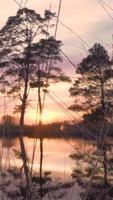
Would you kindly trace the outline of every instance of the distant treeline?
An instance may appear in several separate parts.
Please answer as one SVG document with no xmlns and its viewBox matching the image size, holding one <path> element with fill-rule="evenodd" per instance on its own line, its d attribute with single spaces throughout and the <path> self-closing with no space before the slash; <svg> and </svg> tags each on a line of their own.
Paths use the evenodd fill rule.
<svg viewBox="0 0 113 200">
<path fill-rule="evenodd" d="M 60 123 L 51 123 L 53 124 L 41 125 L 42 126 L 36 125 L 25 125 L 23 131 L 23 136 L 34 137 L 38 137 L 36 138 L 40 137 L 40 133 L 42 136 L 43 137 L 59 137 L 61 133 L 60 129 L 61 125 Z M 20 132 L 20 127 L 16 124 L 0 124 L 0 137 L 7 137 L 12 138 L 10 137 L 15 137 L 19 136 Z"/>
<path fill-rule="evenodd" d="M 40 135 L 44 138 L 68 138 L 66 139 L 73 138 L 81 138 L 95 140 L 97 139 L 100 133 L 100 127 L 103 125 L 100 123 L 92 124 L 89 122 L 81 122 L 78 124 L 71 123 L 71 124 L 67 122 L 61 123 L 63 122 L 57 122 L 55 123 L 39 125 L 25 125 L 24 128 L 23 132 L 23 136 L 25 136 L 33 138 L 35 137 L 39 139 Z M 11 138 L 18 137 L 20 133 L 20 129 L 18 125 L 16 124 L 0 124 L 0 137 L 4 137 Z M 113 136 L 113 124 L 107 124 L 105 129 L 103 131 L 106 133 L 108 130 L 108 126 L 109 128 L 108 136 Z"/>
<path fill-rule="evenodd" d="M 29 137 L 34 138 L 34 137 L 39 138 L 40 136 L 44 138 L 70 138 L 83 137 L 82 129 L 80 128 L 81 124 L 80 126 L 79 124 L 77 128 L 76 125 L 70 125 L 69 123 L 65 122 L 63 123 L 57 122 L 55 123 L 39 125 L 25 125 L 24 128 L 23 132 L 23 136 L 25 136 Z M 18 125 L 16 124 L 0 124 L 0 137 L 4 137 L 11 138 L 18 137 L 20 133 L 20 129 Z"/>
</svg>

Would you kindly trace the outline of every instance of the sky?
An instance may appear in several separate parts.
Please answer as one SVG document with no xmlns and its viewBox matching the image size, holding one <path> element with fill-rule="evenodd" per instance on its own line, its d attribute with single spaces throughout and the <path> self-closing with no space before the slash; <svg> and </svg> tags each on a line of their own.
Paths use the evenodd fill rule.
<svg viewBox="0 0 113 200">
<path fill-rule="evenodd" d="M 106 4 L 105 8 L 104 10 L 97 0 L 62 0 L 62 3 L 60 17 L 60 21 L 73 30 L 73 32 L 69 30 L 61 24 L 59 24 L 58 29 L 57 36 L 56 38 L 61 40 L 63 44 L 62 49 L 65 54 L 72 60 L 75 65 L 81 61 L 87 54 L 87 50 L 96 42 L 100 42 L 109 51 L 109 55 L 112 56 L 112 45 L 113 41 L 112 37 L 113 31 L 113 10 L 108 7 L 109 6 L 113 9 L 113 0 L 103 0 Z M 52 121 L 67 120 L 69 119 L 67 115 L 59 109 L 59 108 L 48 96 L 46 100 L 45 110 L 43 116 L 43 122 L 47 123 Z M 5 25 L 8 17 L 15 15 L 19 7 L 14 0 L 4 0 L 0 2 L 0 28 Z M 27 7 L 34 10 L 39 13 L 43 15 L 44 10 L 49 8 L 51 3 L 51 10 L 57 13 L 58 9 L 59 0 L 28 0 L 26 6 Z M 52 85 L 50 89 L 57 96 L 68 105 L 68 106 L 72 104 L 73 100 L 69 95 L 69 89 L 72 84 L 66 84 L 62 83 L 57 85 Z M 72 81 L 76 75 L 74 67 L 64 58 L 63 63 L 59 63 L 59 65 L 66 74 L 72 77 Z M 26 114 L 26 123 L 34 123 L 36 116 L 36 108 L 34 103 L 34 107 L 29 107 Z M 10 102 L 8 107 L 7 103 L 7 109 L 6 113 L 10 114 L 11 111 L 10 106 Z M 78 113 L 74 113 L 75 117 L 79 118 L 78 117 Z M 105 10 L 106 8 L 111 16 L 109 16 Z M 24 0 L 22 5 L 23 7 L 26 1 Z M 22 0 L 17 0 L 18 4 Z M 3 106 L 1 112 L 1 114 L 3 110 Z M 9 101 L 7 98 L 7 102 Z M 0 102 L 2 103 L 2 99 Z"/>
</svg>

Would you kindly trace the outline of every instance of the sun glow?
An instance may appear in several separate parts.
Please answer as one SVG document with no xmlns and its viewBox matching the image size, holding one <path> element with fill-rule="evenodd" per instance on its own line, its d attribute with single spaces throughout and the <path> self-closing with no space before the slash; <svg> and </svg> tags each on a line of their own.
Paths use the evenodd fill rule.
<svg viewBox="0 0 113 200">
<path fill-rule="evenodd" d="M 45 110 L 42 115 L 42 121 L 45 123 L 49 123 L 55 120 L 56 120 L 56 113 L 52 111 L 46 110 Z"/>
<path fill-rule="evenodd" d="M 45 124 L 53 122 L 58 121 L 58 113 L 57 112 L 46 109 L 45 109 L 43 113 L 41 118 L 43 123 Z M 27 121 L 29 124 L 33 124 L 39 121 L 39 117 L 36 112 L 35 110 L 31 110 L 31 109 L 27 111 L 26 115 Z"/>
</svg>

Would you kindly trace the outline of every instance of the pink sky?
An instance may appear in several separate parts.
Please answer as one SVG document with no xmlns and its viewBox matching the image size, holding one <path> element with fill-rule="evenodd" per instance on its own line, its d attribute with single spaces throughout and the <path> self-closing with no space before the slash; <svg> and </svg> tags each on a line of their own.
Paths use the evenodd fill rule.
<svg viewBox="0 0 113 200">
<path fill-rule="evenodd" d="M 109 50 L 110 56 L 112 52 L 111 43 L 112 45 L 113 24 L 113 20 L 109 17 L 105 11 L 99 4 L 97 0 L 62 0 L 62 7 L 61 11 L 60 20 L 72 29 L 91 47 L 95 42 L 100 42 Z M 59 24 L 57 36 L 57 39 L 60 39 L 63 43 L 62 49 L 71 60 L 76 64 L 86 55 L 86 51 L 82 50 L 83 46 L 81 44 L 82 42 L 72 33 L 61 25 Z M 0 2 L 0 28 L 4 25 L 8 17 L 16 14 L 17 9 L 18 11 L 18 6 L 14 0 L 4 0 Z M 68 118 L 64 113 L 60 111 L 52 100 L 48 98 L 46 102 L 45 114 L 44 121 L 49 122 L 52 120 L 67 120 Z M 26 7 L 33 9 L 39 13 L 43 13 L 44 9 L 49 9 L 51 2 L 53 12 L 57 12 L 59 0 L 28 0 Z M 69 92 L 68 92 L 70 85 L 68 84 L 59 84 L 59 86 L 52 86 L 51 89 L 58 96 L 69 105 L 72 103 L 72 99 L 69 96 Z M 68 62 L 64 60 L 63 64 L 61 64 L 63 69 L 68 75 L 75 76 L 74 72 L 74 68 Z M 29 108 L 26 116 L 27 122 L 34 123 L 35 119 L 35 111 L 33 108 Z M 113 3 L 112 0 L 103 0 L 108 4 L 113 7 Z M 7 113 L 11 112 L 10 111 L 9 106 L 7 106 Z M 111 15 L 113 16 L 113 11 L 109 10 Z M 21 0 L 16 1 L 21 2 Z M 2 113 L 3 107 L 1 111 Z M 24 0 L 23 3 L 26 1 Z M 84 47 L 88 48 L 87 46 Z"/>
</svg>

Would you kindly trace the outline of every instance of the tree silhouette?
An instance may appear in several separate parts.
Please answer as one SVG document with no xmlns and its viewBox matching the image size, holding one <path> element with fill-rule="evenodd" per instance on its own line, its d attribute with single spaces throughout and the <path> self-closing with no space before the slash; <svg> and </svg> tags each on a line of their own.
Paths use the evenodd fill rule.
<svg viewBox="0 0 113 200">
<path fill-rule="evenodd" d="M 82 76 L 80 76 L 76 79 L 73 85 L 74 86 L 70 88 L 70 92 L 71 96 L 79 98 L 84 98 L 84 103 L 81 102 L 76 100 L 74 105 L 70 106 L 70 109 L 75 110 L 79 109 L 86 112 L 85 116 L 84 114 L 85 119 L 87 119 L 91 121 L 96 121 L 102 122 L 105 118 L 105 122 L 111 115 L 113 103 L 112 96 L 112 87 L 113 71 L 111 63 L 107 52 L 104 47 L 100 44 L 96 43 L 89 51 L 89 55 L 84 59 L 82 61 L 77 67 L 77 73 Z M 97 149 L 99 145 L 102 147 L 104 163 L 104 180 L 106 185 L 108 182 L 108 174 L 107 153 L 107 146 L 105 130 L 104 130 L 101 135 L 101 139 L 100 143 L 101 144 L 97 144 Z"/>
<path fill-rule="evenodd" d="M 38 129 L 40 141 L 40 170 L 39 168 L 40 176 L 40 190 L 41 196 L 43 199 L 43 137 L 41 133 L 42 131 L 42 126 L 43 122 L 42 119 L 42 115 L 44 107 L 46 93 L 50 91 L 48 91 L 49 84 L 56 83 L 60 81 L 63 81 L 70 82 L 70 81 L 69 77 L 65 76 L 61 69 L 62 68 L 56 67 L 56 65 L 57 61 L 61 61 L 60 49 L 61 43 L 62 42 L 58 41 L 52 37 L 47 38 L 49 39 L 41 39 L 39 43 L 34 45 L 32 51 L 35 56 L 35 51 L 37 52 L 38 50 L 40 57 L 39 55 L 38 70 L 34 79 L 30 84 L 32 88 L 37 88 L 38 92 L 38 97 L 39 115 L 39 124 Z"/>
<path fill-rule="evenodd" d="M 106 196 L 110 197 L 107 199 L 111 199 L 113 193 L 112 186 L 112 176 L 113 172 L 112 161 L 113 161 L 112 154 L 112 149 L 113 145 L 112 144 L 108 142 L 106 146 L 101 145 L 98 150 L 97 152 L 95 144 L 93 147 L 95 149 L 92 149 L 88 150 L 83 153 L 78 151 L 76 151 L 76 153 L 70 155 L 70 158 L 74 160 L 75 162 L 75 166 L 73 169 L 72 174 L 72 178 L 75 179 L 78 184 L 82 186 L 87 186 L 88 182 L 90 184 L 90 188 L 88 190 L 87 195 L 87 199 L 92 199 L 96 200 L 98 196 L 102 193 L 102 195 L 100 199 L 106 199 L 105 196 Z M 107 158 L 106 162 L 107 162 L 108 175 L 107 184 L 106 183 L 104 178 L 105 158 L 103 149 L 106 148 Z M 80 199 L 84 199 L 85 194 L 86 195 L 86 190 L 82 193 L 83 197 Z M 101 191 L 105 190 L 106 192 L 104 193 Z"/>
<path fill-rule="evenodd" d="M 92 115 L 87 114 L 89 115 L 87 116 L 92 116 L 91 121 L 95 120 L 102 119 L 105 114 L 105 113 L 109 115 L 111 109 L 113 105 L 112 98 L 112 87 L 111 80 L 113 77 L 113 70 L 112 70 L 108 54 L 104 47 L 100 44 L 97 43 L 93 45 L 93 47 L 89 50 L 89 54 L 86 58 L 85 57 L 79 65 L 78 63 L 77 69 L 76 71 L 79 76 L 80 77 L 77 77 L 73 85 L 73 87 L 71 87 L 69 91 L 71 96 L 76 98 L 75 103 L 74 105 L 70 106 L 71 111 L 72 110 L 81 110 L 86 112 L 86 115 L 89 110 Z M 82 97 L 82 101 L 78 101 L 76 100 Z"/>
<path fill-rule="evenodd" d="M 0 53 L 1 57 L 0 64 L 1 70 L 1 74 L 0 80 L 3 85 L 3 88 L 1 88 L 1 92 L 5 92 L 10 96 L 11 94 L 16 95 L 20 98 L 21 104 L 16 106 L 15 112 L 20 111 L 20 134 L 19 136 L 22 155 L 23 160 L 23 164 L 26 177 L 26 185 L 30 191 L 30 175 L 27 160 L 26 152 L 24 143 L 23 138 L 23 133 L 24 119 L 27 103 L 28 105 L 28 97 L 30 88 L 38 88 L 38 95 L 42 89 L 46 94 L 49 84 L 48 80 L 51 79 L 52 83 L 60 81 L 71 81 L 67 76 L 65 76 L 60 68 L 56 66 L 57 61 L 61 61 L 61 57 L 60 52 L 61 41 L 55 40 L 48 32 L 48 28 L 52 25 L 48 22 L 54 17 L 54 13 L 46 10 L 43 17 L 42 17 L 34 11 L 26 8 L 25 8 L 18 11 L 15 17 L 10 17 L 5 25 L 0 32 L 0 36 L 1 40 L 0 47 L 1 51 Z M 4 91 L 4 83 L 6 87 Z"/>
<path fill-rule="evenodd" d="M 22 154 L 24 171 L 26 176 L 26 188 L 27 186 L 29 193 L 30 191 L 30 175 L 27 163 L 27 159 L 25 147 L 23 139 L 23 131 L 25 111 L 27 103 L 27 101 L 30 85 L 30 80 L 32 80 L 36 73 L 38 69 L 37 65 L 38 59 L 40 56 L 38 51 L 35 60 L 31 52 L 31 46 L 33 45 L 34 41 L 38 40 L 39 42 L 40 36 L 38 35 L 47 35 L 47 30 L 46 32 L 48 21 L 55 15 L 50 12 L 46 11 L 45 10 L 44 17 L 42 17 L 33 10 L 32 10 L 25 8 L 21 9 L 17 12 L 16 16 L 10 17 L 9 18 L 6 24 L 2 29 L 0 32 L 0 52 L 1 58 L 0 62 L 1 70 L 1 83 L 3 83 L 3 85 L 7 83 L 7 88 L 8 94 L 13 94 L 15 93 L 19 95 L 21 101 L 21 105 L 17 106 L 17 110 L 20 111 L 20 133 L 19 137 L 20 141 L 20 145 Z M 11 82 L 10 80 L 11 77 Z"/>
<path fill-rule="evenodd" d="M 15 125 L 16 123 L 16 121 L 14 117 L 10 115 L 6 115 L 1 118 L 1 123 L 4 124 L 11 125 Z"/>
</svg>

